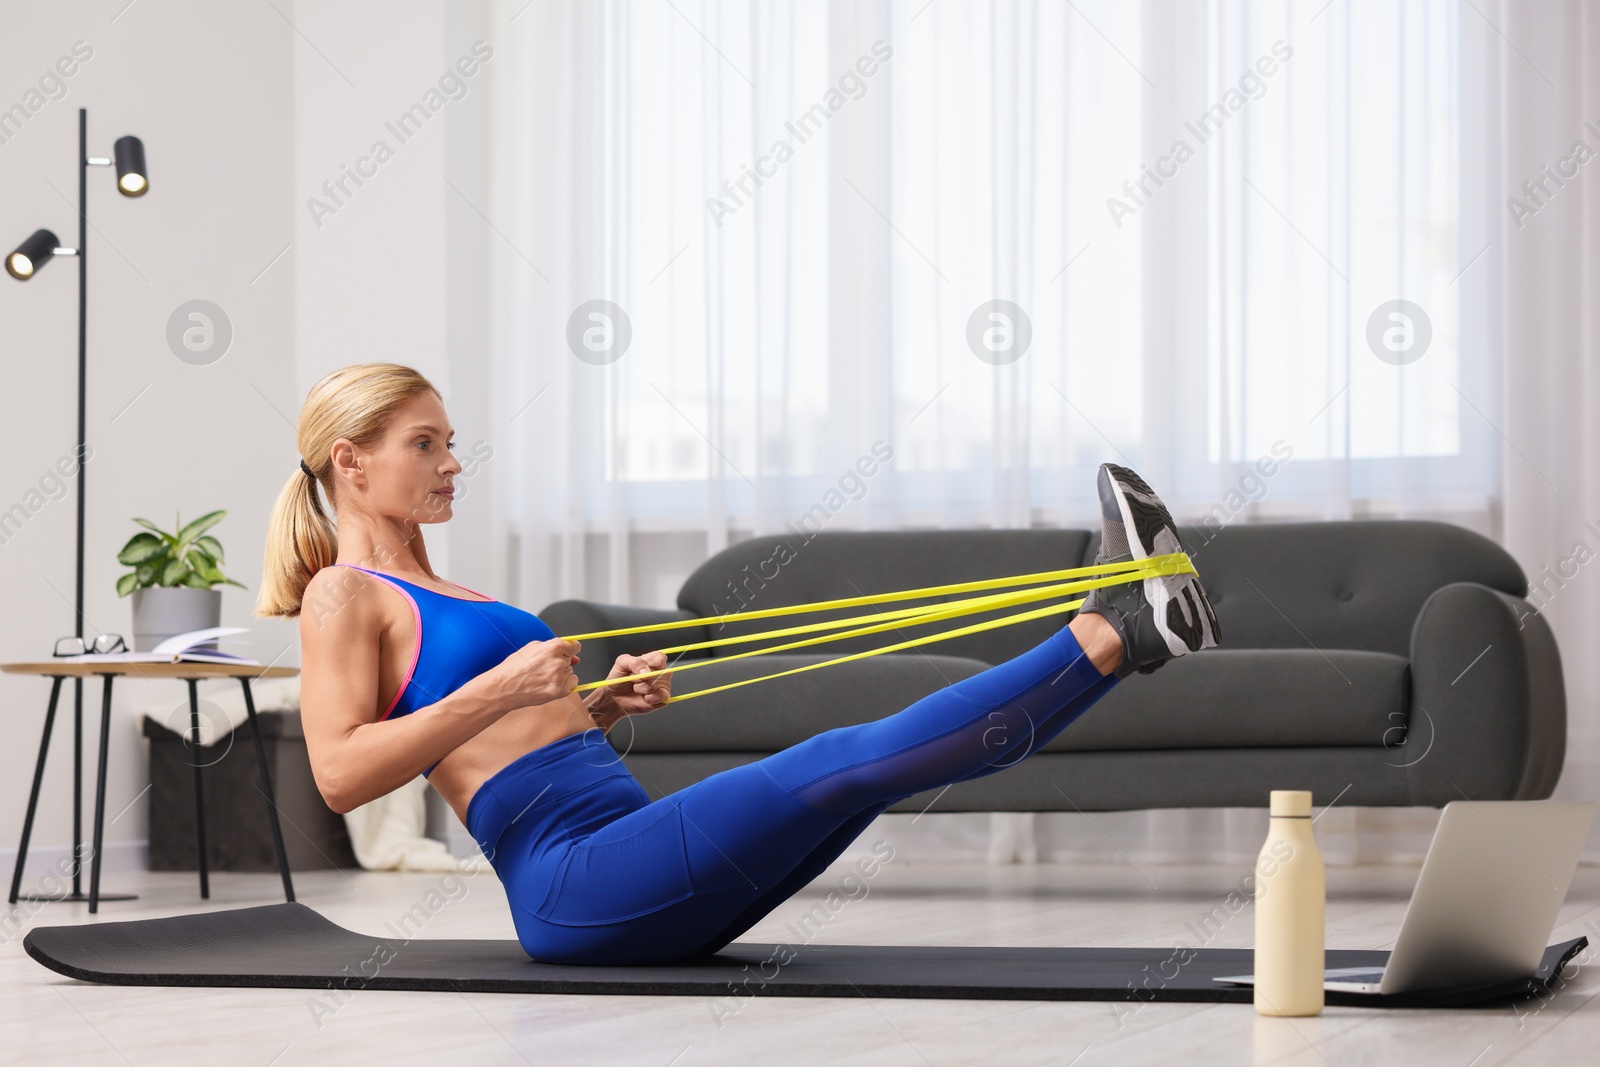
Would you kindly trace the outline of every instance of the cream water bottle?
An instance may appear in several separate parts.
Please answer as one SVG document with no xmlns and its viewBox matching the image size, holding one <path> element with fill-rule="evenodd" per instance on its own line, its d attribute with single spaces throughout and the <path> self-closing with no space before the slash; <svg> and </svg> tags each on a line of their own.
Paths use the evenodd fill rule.
<svg viewBox="0 0 1600 1067">
<path fill-rule="evenodd" d="M 1254 1004 L 1259 1014 L 1275 1016 L 1319 1015 L 1324 1005 L 1325 931 L 1325 867 L 1311 828 L 1311 792 L 1273 789 L 1270 794 L 1269 834 L 1258 858 L 1255 876 Z"/>
</svg>

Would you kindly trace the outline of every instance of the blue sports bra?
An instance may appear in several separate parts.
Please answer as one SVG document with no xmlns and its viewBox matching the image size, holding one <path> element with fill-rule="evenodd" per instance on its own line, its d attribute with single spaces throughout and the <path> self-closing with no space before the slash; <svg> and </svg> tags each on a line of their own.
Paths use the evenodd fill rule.
<svg viewBox="0 0 1600 1067">
<path fill-rule="evenodd" d="M 439 700 L 480 674 L 497 665 L 522 646 L 533 641 L 551 640 L 556 636 L 547 624 L 531 613 L 496 600 L 475 601 L 446 595 L 386 574 L 348 564 L 332 564 L 362 571 L 395 587 L 411 603 L 416 635 L 412 660 L 402 684 L 379 721 L 400 717 Z M 437 765 L 437 761 L 422 772 L 426 776 Z M 466 592 L 477 592 L 458 585 Z"/>
</svg>

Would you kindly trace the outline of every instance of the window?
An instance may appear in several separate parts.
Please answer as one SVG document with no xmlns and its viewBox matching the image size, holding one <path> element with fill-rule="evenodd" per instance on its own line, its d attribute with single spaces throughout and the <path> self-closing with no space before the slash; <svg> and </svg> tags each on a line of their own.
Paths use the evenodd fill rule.
<svg viewBox="0 0 1600 1067">
<path fill-rule="evenodd" d="M 1003 523 L 1083 521 L 1096 464 L 1108 458 L 1159 471 L 1179 512 L 1202 512 L 1261 456 L 1291 457 L 1271 484 L 1272 508 L 1319 517 L 1331 492 L 1416 507 L 1480 507 L 1497 484 L 1493 126 L 1494 35 L 1447 0 L 1340 0 L 1324 8 L 1211 0 L 1207 3 L 939 4 L 887 2 L 877 28 L 830 27 L 821 4 L 620 5 L 574 17 L 573 97 L 593 100 L 544 168 L 571 166 L 563 207 L 574 273 L 568 308 L 598 295 L 623 307 L 633 339 L 622 362 L 562 370 L 582 397 L 570 433 L 587 470 L 573 473 L 589 520 L 704 524 L 708 512 L 768 529 L 808 506 L 879 438 L 893 444 L 878 500 L 896 522 Z"/>
</svg>

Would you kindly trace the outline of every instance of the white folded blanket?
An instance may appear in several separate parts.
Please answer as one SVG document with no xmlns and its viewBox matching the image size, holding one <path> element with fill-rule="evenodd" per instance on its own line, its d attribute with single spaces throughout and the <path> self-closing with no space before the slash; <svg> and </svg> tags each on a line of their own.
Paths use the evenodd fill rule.
<svg viewBox="0 0 1600 1067">
<path fill-rule="evenodd" d="M 345 814 L 345 821 L 355 854 L 362 867 L 369 870 L 464 871 L 470 868 L 453 857 L 444 843 L 424 836 L 426 821 L 426 780 L 419 776 L 392 792 L 360 806 Z"/>
</svg>

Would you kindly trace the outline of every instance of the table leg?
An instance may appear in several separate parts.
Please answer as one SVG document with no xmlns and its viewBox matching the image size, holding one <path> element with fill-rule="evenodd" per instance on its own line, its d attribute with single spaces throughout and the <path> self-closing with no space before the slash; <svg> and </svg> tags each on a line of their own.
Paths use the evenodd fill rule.
<svg viewBox="0 0 1600 1067">
<path fill-rule="evenodd" d="M 81 899 L 82 845 L 81 819 L 82 811 L 82 760 L 83 738 L 83 694 L 85 679 L 81 676 L 74 678 L 74 746 L 73 769 L 73 861 L 72 873 L 73 887 L 73 898 Z"/>
<path fill-rule="evenodd" d="M 65 676 L 53 676 L 53 683 L 41 739 L 12 882 L 8 901 L 13 905 L 18 902 L 20 886 L 35 816 L 58 699 Z"/>
<path fill-rule="evenodd" d="M 14 904 L 21 900 L 44 902 L 74 902 L 89 901 L 93 912 L 100 900 L 133 900 L 138 896 L 130 894 L 85 894 L 81 892 L 82 847 L 77 822 L 81 800 L 81 788 L 75 788 L 73 864 L 73 891 L 69 894 L 19 893 L 20 882 L 30 841 L 49 743 L 53 730 L 53 717 L 58 706 L 61 686 L 66 676 L 51 676 L 54 680 L 38 757 L 10 895 L 10 902 Z M 80 785 L 81 758 L 81 707 L 75 709 L 75 787 Z M 105 748 L 102 743 L 99 810 L 103 811 Z M 107 675 L 106 716 L 109 711 L 109 691 L 111 678 Z M 102 738 L 106 736 L 105 727 L 108 717 L 103 717 Z M 99 844 L 97 839 L 94 859 L 98 859 Z M 81 690 L 82 677 L 74 678 Z"/>
<path fill-rule="evenodd" d="M 291 902 L 295 900 L 278 811 L 264 751 L 265 742 L 260 729 L 255 707 L 249 678 L 241 675 L 240 680 L 243 688 L 245 704 L 255 745 L 261 788 L 266 801 L 279 866 L 287 901 Z"/>
<path fill-rule="evenodd" d="M 89 904 L 89 913 L 97 913 L 99 900 L 99 883 L 102 855 L 109 733 L 112 698 L 113 675 L 107 673 L 104 677 L 95 803 L 91 865 Z"/>
<path fill-rule="evenodd" d="M 199 754 L 201 738 L 198 707 L 197 687 L 198 679 L 187 679 L 190 705 L 190 724 L 191 730 L 190 743 L 196 805 L 196 818 L 199 880 L 202 899 L 209 899 L 209 892 L 206 837 L 202 783 L 202 761 Z"/>
</svg>

